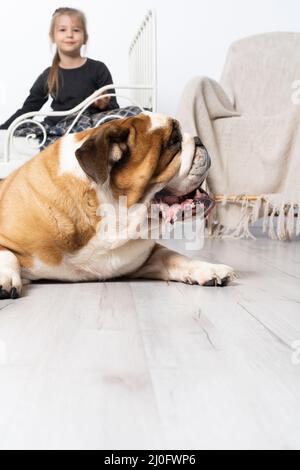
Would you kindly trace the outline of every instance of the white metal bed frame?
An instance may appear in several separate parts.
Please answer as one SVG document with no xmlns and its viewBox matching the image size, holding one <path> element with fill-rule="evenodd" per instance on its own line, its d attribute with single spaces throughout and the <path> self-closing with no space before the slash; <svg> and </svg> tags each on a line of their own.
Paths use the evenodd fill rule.
<svg viewBox="0 0 300 470">
<path fill-rule="evenodd" d="M 36 145 L 37 151 L 43 146 L 47 138 L 47 134 L 42 122 L 33 118 L 43 118 L 48 116 L 59 117 L 66 117 L 73 114 L 77 114 L 67 132 L 70 133 L 83 112 L 93 103 L 101 97 L 114 96 L 128 100 L 143 111 L 145 109 L 155 112 L 157 108 L 157 42 L 156 15 L 155 10 L 149 10 L 141 24 L 130 46 L 129 53 L 129 85 L 123 85 L 113 84 L 105 86 L 96 91 L 79 105 L 68 111 L 58 112 L 33 112 L 27 113 L 17 118 L 10 126 L 5 137 L 4 150 L 4 159 L 0 164 L 0 178 L 6 177 L 9 173 L 26 162 L 22 160 L 11 159 L 11 151 L 13 143 L 13 137 L 14 133 L 19 126 L 25 123 L 30 123 L 39 127 L 43 133 L 43 141 L 38 145 Z M 112 88 L 116 90 L 130 90 L 130 96 L 122 95 L 118 93 L 107 93 Z M 117 116 L 108 115 L 100 120 L 95 127 L 105 120 L 114 117 L 121 118 Z M 25 138 L 29 142 L 36 137 L 35 134 L 30 134 Z"/>
</svg>

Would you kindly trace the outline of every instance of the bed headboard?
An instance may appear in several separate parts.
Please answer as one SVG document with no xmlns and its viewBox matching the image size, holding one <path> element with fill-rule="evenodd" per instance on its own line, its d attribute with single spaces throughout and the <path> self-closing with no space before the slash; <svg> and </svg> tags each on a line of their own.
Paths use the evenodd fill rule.
<svg viewBox="0 0 300 470">
<path fill-rule="evenodd" d="M 129 80 L 132 85 L 144 85 L 144 89 L 136 89 L 132 90 L 132 98 L 139 103 L 145 108 L 150 110 L 156 113 L 157 107 L 157 27 L 156 14 L 155 10 L 149 10 L 137 32 L 130 46 L 129 53 Z"/>
</svg>

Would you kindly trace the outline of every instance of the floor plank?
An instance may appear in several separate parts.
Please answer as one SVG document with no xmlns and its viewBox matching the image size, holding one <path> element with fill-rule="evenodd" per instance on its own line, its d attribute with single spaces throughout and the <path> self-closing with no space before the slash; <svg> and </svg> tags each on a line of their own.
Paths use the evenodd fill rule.
<svg viewBox="0 0 300 470">
<path fill-rule="evenodd" d="M 283 243 L 261 237 L 256 240 L 207 240 L 202 252 L 191 252 L 192 256 L 209 261 L 230 264 L 238 271 L 239 278 L 234 285 L 223 289 L 206 288 L 175 283 L 142 280 L 76 284 L 38 283 L 28 286 L 23 299 L 0 301 L 0 449 L 118 449 L 147 448 L 190 449 L 239 448 L 300 449 L 300 364 L 296 366 L 294 343 L 300 340 L 300 256 L 299 241 Z M 177 241 L 167 243 L 184 253 L 185 245 Z"/>
</svg>

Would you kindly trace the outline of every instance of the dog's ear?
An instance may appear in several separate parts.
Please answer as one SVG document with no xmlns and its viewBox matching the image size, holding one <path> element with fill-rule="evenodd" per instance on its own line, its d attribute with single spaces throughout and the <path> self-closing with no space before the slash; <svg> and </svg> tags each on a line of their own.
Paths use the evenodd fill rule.
<svg viewBox="0 0 300 470">
<path fill-rule="evenodd" d="M 98 184 L 103 184 L 108 178 L 111 165 L 120 160 L 127 147 L 126 143 L 130 132 L 129 128 L 123 127 L 117 122 L 112 122 L 99 127 L 99 132 L 84 142 L 84 143 L 75 153 L 77 159 L 81 167 L 88 177 Z"/>
</svg>

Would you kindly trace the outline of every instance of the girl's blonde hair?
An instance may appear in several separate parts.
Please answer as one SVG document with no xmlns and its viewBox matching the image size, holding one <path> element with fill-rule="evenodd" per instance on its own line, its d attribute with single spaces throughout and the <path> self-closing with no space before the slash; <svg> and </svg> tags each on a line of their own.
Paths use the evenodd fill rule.
<svg viewBox="0 0 300 470">
<path fill-rule="evenodd" d="M 53 13 L 52 17 L 49 34 L 53 42 L 54 36 L 56 19 L 60 16 L 64 15 L 68 15 L 77 18 L 81 24 L 84 34 L 84 44 L 86 44 L 88 40 L 87 23 L 85 14 L 81 11 L 76 9 L 70 8 L 64 7 L 66 8 L 59 8 Z M 60 59 L 59 54 L 57 49 L 53 59 L 51 68 L 49 74 L 47 82 L 48 91 L 51 96 L 57 95 L 59 87 L 59 77 L 58 73 L 59 71 L 59 63 Z"/>
</svg>

